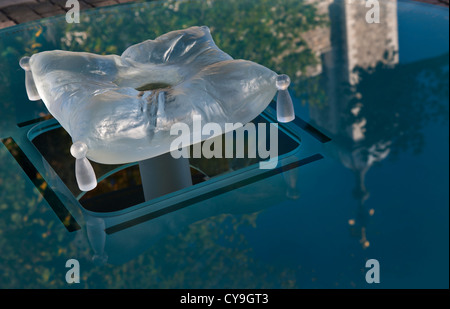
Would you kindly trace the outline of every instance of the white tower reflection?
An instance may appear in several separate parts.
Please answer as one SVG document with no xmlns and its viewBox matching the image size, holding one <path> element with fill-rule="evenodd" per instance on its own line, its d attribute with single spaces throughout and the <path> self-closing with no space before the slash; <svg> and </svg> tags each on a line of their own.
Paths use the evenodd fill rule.
<svg viewBox="0 0 450 309">
<path fill-rule="evenodd" d="M 361 245 L 366 249 L 370 244 L 366 237 L 366 224 L 368 216 L 372 215 L 374 211 L 365 209 L 364 204 L 369 195 L 364 183 L 365 175 L 373 164 L 386 158 L 390 151 L 390 141 L 380 141 L 373 144 L 367 143 L 365 133 L 365 126 L 369 120 L 359 114 L 363 106 L 361 102 L 364 94 L 357 92 L 357 86 L 359 82 L 359 72 L 373 70 L 381 63 L 385 66 L 396 66 L 399 61 L 398 27 L 397 20 L 397 0 L 378 0 L 380 23 L 367 23 L 366 15 L 370 8 L 366 8 L 366 0 L 326 1 L 331 25 L 329 47 L 320 45 L 322 70 L 328 97 L 324 106 L 309 106 L 311 124 L 327 133 L 334 141 L 334 154 L 344 166 L 353 171 L 356 182 L 353 193 L 358 202 L 357 218 L 348 221 L 360 238 Z"/>
</svg>

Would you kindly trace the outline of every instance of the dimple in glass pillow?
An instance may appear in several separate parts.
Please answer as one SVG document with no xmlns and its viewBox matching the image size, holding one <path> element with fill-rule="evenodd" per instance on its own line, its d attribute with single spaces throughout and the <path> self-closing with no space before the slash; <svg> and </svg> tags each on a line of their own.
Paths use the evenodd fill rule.
<svg viewBox="0 0 450 309">
<path fill-rule="evenodd" d="M 279 75 L 265 67 L 250 61 L 234 59 L 216 46 L 207 27 L 203 26 L 174 31 L 129 47 L 121 56 L 113 55 L 105 56 L 82 52 L 46 51 L 22 58 L 19 65 L 26 71 L 26 89 L 30 100 L 42 99 L 49 111 L 70 135 L 74 143 L 71 148 L 71 153 L 76 159 L 76 177 L 81 190 L 88 191 L 96 187 L 95 173 L 87 159 L 106 164 L 120 164 L 144 160 L 169 152 L 171 143 L 177 136 L 169 134 L 172 124 L 182 122 L 189 126 L 193 136 L 193 116 L 200 115 L 203 122 L 214 122 L 220 124 L 225 133 L 224 123 L 247 123 L 260 114 L 269 104 L 278 90 L 277 112 L 279 121 L 284 122 L 293 120 L 295 116 L 291 100 L 287 91 L 290 81 L 286 75 Z"/>
</svg>

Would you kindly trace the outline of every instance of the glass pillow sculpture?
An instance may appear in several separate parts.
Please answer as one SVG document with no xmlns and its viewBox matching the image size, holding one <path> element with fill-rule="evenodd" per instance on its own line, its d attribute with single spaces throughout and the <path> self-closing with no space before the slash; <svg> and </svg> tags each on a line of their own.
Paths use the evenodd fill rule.
<svg viewBox="0 0 450 309">
<path fill-rule="evenodd" d="M 83 52 L 73 52 L 57 50 L 42 52 L 20 59 L 20 65 L 26 72 L 26 89 L 30 100 L 42 99 L 48 110 L 72 138 L 71 154 L 76 158 L 76 177 L 81 190 L 88 191 L 96 187 L 96 179 L 88 159 L 102 164 L 119 164 L 145 160 L 169 152 L 171 143 L 178 136 L 170 134 L 171 125 L 182 122 L 191 128 L 191 135 L 195 134 L 192 124 L 195 116 L 200 116 L 203 123 L 212 122 L 220 124 L 225 133 L 224 123 L 247 123 L 263 112 L 278 91 L 278 120 L 284 122 L 291 121 L 294 117 L 292 102 L 287 91 L 290 81 L 286 75 L 279 75 L 265 67 L 250 61 L 234 59 L 216 46 L 207 27 L 203 26 L 174 31 L 129 47 L 120 55 L 100 55 Z"/>
</svg>

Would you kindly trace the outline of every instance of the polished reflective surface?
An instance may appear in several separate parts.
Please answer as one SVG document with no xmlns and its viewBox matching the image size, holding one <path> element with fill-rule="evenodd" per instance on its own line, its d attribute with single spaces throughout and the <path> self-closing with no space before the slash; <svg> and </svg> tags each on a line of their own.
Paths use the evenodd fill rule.
<svg viewBox="0 0 450 309">
<path fill-rule="evenodd" d="M 367 8 L 357 2 L 277 0 L 215 0 L 134 4 L 83 12 L 80 24 L 67 24 L 64 17 L 48 19 L 0 31 L 0 139 L 0 287 L 117 288 L 391 288 L 448 287 L 448 210 L 449 206 L 448 63 L 448 9 L 401 1 L 380 1 L 380 23 L 366 23 Z M 18 65 L 20 58 L 42 51 L 55 49 L 119 54 L 131 45 L 170 31 L 195 25 L 206 25 L 211 28 L 216 44 L 233 57 L 254 61 L 291 77 L 290 91 L 295 105 L 296 121 L 283 129 L 293 143 L 301 140 L 300 147 L 285 154 L 278 169 L 264 173 L 254 168 L 253 162 L 234 168 L 230 162 L 213 163 L 202 158 L 194 165 L 205 174 L 218 176 L 151 203 L 143 203 L 111 215 L 85 210 L 62 179 L 70 177 L 73 169 L 65 171 L 66 163 L 43 155 L 33 143 L 43 137 L 31 129 L 44 124 L 39 130 L 49 133 L 55 124 L 41 101 L 31 102 L 26 97 L 23 72 Z M 72 258 L 79 259 L 81 267 L 81 284 L 69 286 L 65 281 L 65 262 Z M 367 284 L 365 278 L 367 259 L 378 259 L 381 271 L 381 284 Z M 111 188 L 129 187 L 134 176 L 131 171 L 129 177 L 117 177 Z M 52 147 L 66 149 L 64 136 L 59 136 Z M 270 107 L 264 114 L 276 120 L 276 111 Z"/>
</svg>

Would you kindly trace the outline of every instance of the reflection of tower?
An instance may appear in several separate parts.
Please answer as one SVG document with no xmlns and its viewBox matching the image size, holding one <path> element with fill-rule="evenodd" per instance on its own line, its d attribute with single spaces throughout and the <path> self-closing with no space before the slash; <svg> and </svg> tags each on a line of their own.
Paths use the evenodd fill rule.
<svg viewBox="0 0 450 309">
<path fill-rule="evenodd" d="M 331 25 L 331 49 L 322 55 L 322 62 L 328 96 L 328 106 L 310 106 L 310 118 L 320 127 L 332 135 L 341 135 L 343 130 L 348 130 L 347 134 L 352 140 L 357 141 L 363 139 L 363 127 L 366 119 L 347 127 L 347 117 L 350 100 L 354 97 L 359 98 L 361 94 L 352 92 L 352 87 L 343 91 L 343 85 L 353 86 L 358 83 L 358 76 L 355 69 L 372 70 L 379 62 L 394 66 L 398 63 L 398 38 L 397 15 L 397 0 L 382 0 L 378 1 L 380 9 L 380 23 L 374 23 L 370 24 L 366 22 L 366 15 L 370 8 L 366 8 L 364 0 L 338 0 L 328 6 Z M 361 106 L 355 105 L 351 111 L 355 117 Z"/>
<path fill-rule="evenodd" d="M 365 140 L 365 126 L 369 120 L 360 115 L 362 105 L 361 100 L 365 94 L 355 91 L 359 81 L 358 70 L 371 71 L 380 63 L 389 66 L 395 66 L 399 62 L 398 49 L 397 4 L 396 0 L 385 0 L 375 1 L 379 6 L 380 23 L 370 23 L 366 22 L 366 16 L 372 7 L 366 7 L 366 0 L 337 0 L 328 6 L 331 26 L 330 40 L 332 49 L 322 54 L 323 74 L 328 96 L 325 106 L 309 106 L 310 116 L 312 124 L 325 131 L 332 137 L 336 145 L 335 154 L 342 164 L 354 172 L 356 180 L 356 186 L 353 192 L 354 196 L 358 201 L 358 209 L 357 222 L 350 220 L 351 225 L 360 227 L 359 231 L 363 247 L 367 247 L 369 243 L 365 236 L 367 216 L 373 214 L 373 209 L 368 213 L 363 206 L 369 195 L 364 184 L 365 175 L 374 162 L 383 160 L 389 153 L 390 142 L 380 142 L 370 143 Z"/>
<path fill-rule="evenodd" d="M 377 1 L 379 8 L 380 23 L 368 23 L 365 16 L 370 15 L 371 6 L 367 8 L 365 0 L 341 1 L 345 17 L 345 41 L 346 57 L 345 61 L 347 78 L 350 84 L 355 85 L 358 81 L 358 76 L 353 70 L 358 67 L 367 70 L 375 67 L 380 62 L 387 64 L 394 65 L 398 63 L 398 46 L 397 5 L 396 0 L 383 0 Z"/>
</svg>

